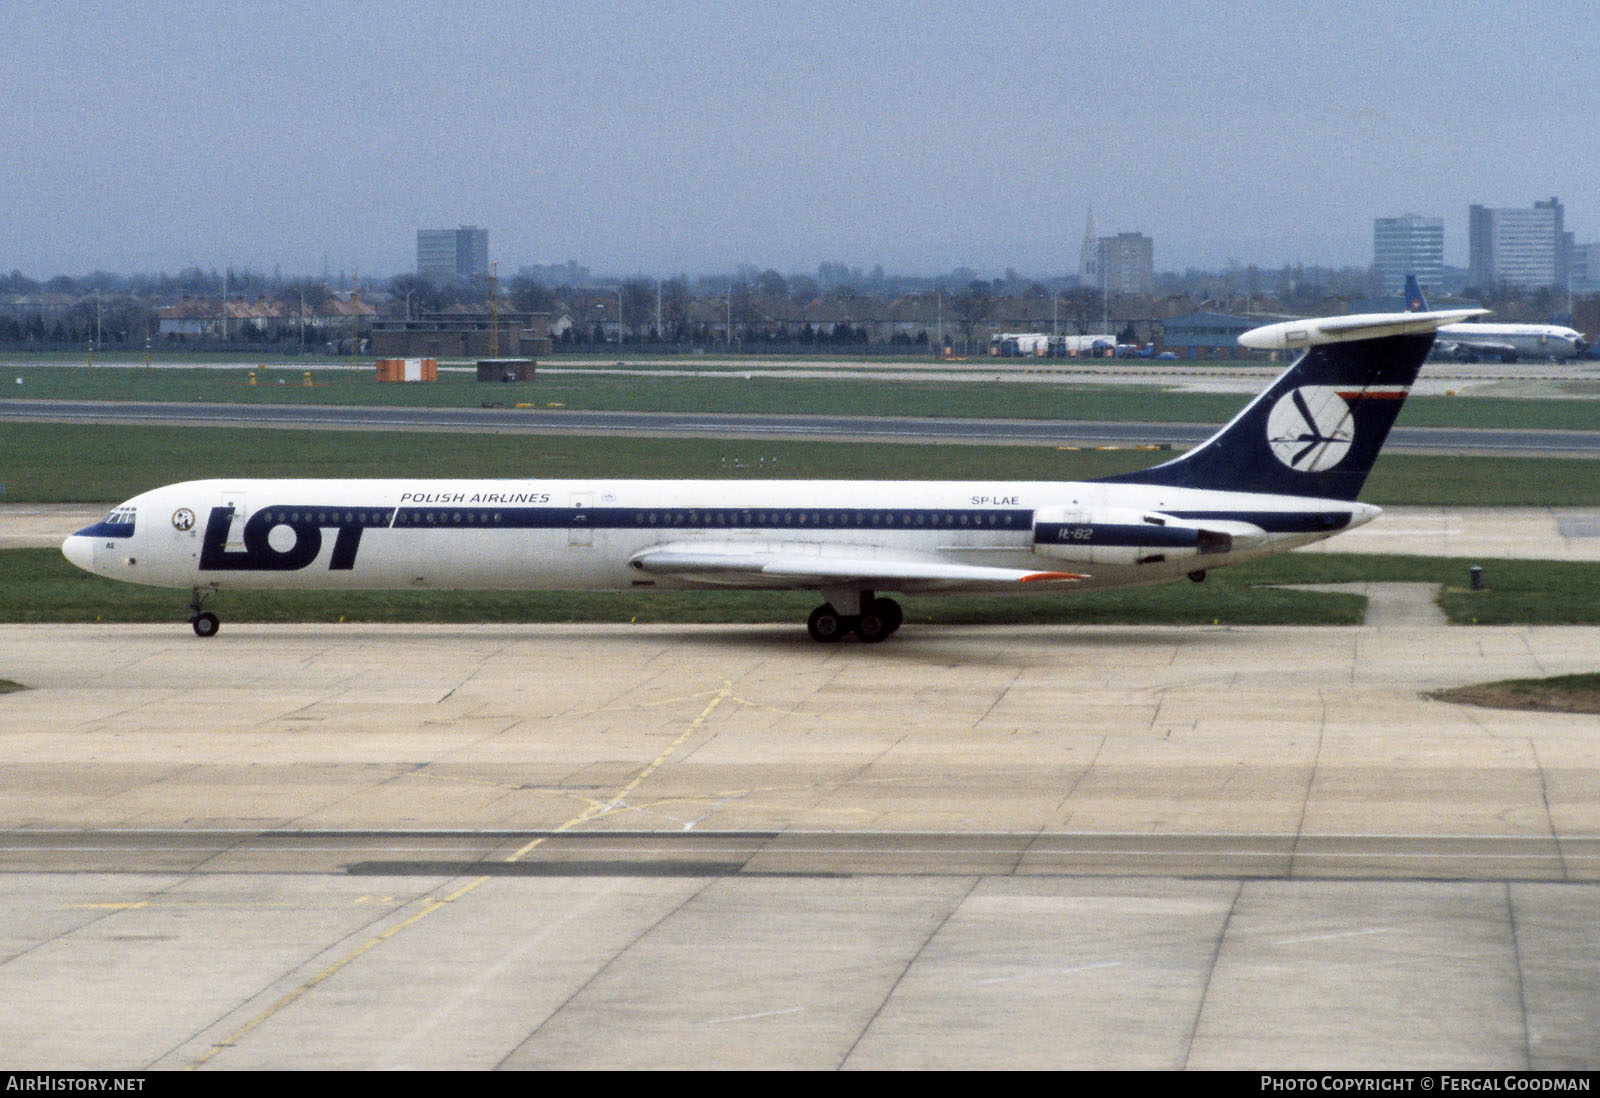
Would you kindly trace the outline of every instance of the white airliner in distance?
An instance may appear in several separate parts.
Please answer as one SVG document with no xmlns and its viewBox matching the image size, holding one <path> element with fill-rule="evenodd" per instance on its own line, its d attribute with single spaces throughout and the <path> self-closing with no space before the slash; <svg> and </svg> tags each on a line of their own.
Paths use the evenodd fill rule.
<svg viewBox="0 0 1600 1098">
<path fill-rule="evenodd" d="M 1481 358 L 1495 358 L 1508 363 L 1516 362 L 1520 357 L 1558 361 L 1574 358 L 1588 350 L 1589 345 L 1581 333 L 1573 328 L 1550 324 L 1512 323 L 1462 323 L 1445 325 L 1438 330 L 1436 351 L 1441 355 L 1466 361 L 1476 361 Z M 1406 308 L 1412 312 L 1428 312 L 1429 306 L 1414 275 L 1408 275 L 1406 282 Z"/>
<path fill-rule="evenodd" d="M 554 480 L 198 480 L 157 488 L 120 504 L 99 522 L 67 538 L 62 551 L 75 566 L 118 580 L 192 590 L 190 621 L 197 636 L 215 636 L 220 621 L 202 606 L 216 591 L 254 589 L 525 589 L 563 590 L 806 589 L 824 599 L 807 621 L 813 639 L 882 641 L 901 625 L 902 608 L 884 594 L 982 594 L 1121 587 L 1204 577 L 1208 569 L 1287 551 L 1372 520 L 1380 509 L 1355 500 L 1440 327 L 1485 310 L 1354 315 L 1271 324 L 1240 336 L 1245 347 L 1306 352 L 1207 443 L 1154 468 L 1086 482 L 931 482 Z"/>
</svg>

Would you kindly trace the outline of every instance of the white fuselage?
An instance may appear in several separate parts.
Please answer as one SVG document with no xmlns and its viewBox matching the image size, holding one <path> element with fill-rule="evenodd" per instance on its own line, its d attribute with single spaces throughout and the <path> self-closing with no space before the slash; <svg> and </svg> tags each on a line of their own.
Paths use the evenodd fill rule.
<svg viewBox="0 0 1600 1098">
<path fill-rule="evenodd" d="M 906 575 L 875 582 L 884 591 L 996 592 L 994 583 L 966 581 L 954 566 L 985 566 L 1057 575 L 1070 568 L 1080 587 L 1111 587 L 1158 582 L 1314 542 L 1377 516 L 1379 508 L 1355 502 L 1113 483 L 531 480 L 208 480 L 165 486 L 130 499 L 99 524 L 70 537 L 63 550 L 75 564 L 110 578 L 157 586 L 205 589 L 505 589 L 606 590 L 726 587 L 818 589 L 823 584 L 736 569 L 644 567 L 640 556 L 665 548 L 667 561 L 687 559 L 697 548 L 726 556 L 882 562 Z M 1194 525 L 1211 534 L 1196 547 Z"/>
<path fill-rule="evenodd" d="M 1463 350 L 1476 349 L 1485 356 L 1498 356 L 1506 353 L 1507 349 L 1519 356 L 1560 360 L 1576 357 L 1586 346 L 1582 334 L 1571 328 L 1544 324 L 1500 324 L 1465 323 L 1442 326 L 1438 331 L 1438 340 L 1441 347 L 1454 349 L 1458 354 Z"/>
</svg>

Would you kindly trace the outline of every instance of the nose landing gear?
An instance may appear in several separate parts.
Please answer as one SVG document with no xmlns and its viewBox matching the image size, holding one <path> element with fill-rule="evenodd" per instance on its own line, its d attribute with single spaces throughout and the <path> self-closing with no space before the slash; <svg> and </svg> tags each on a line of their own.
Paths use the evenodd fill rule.
<svg viewBox="0 0 1600 1098">
<path fill-rule="evenodd" d="M 220 620 L 216 614 L 203 610 L 204 601 L 215 591 L 204 591 L 195 587 L 190 607 L 190 620 L 192 628 L 198 637 L 207 638 L 215 636 L 220 627 Z"/>
</svg>

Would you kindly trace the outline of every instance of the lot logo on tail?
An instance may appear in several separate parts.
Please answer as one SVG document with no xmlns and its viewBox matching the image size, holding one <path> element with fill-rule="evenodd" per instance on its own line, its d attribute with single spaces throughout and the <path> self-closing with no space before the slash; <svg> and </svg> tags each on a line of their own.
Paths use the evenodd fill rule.
<svg viewBox="0 0 1600 1098">
<path fill-rule="evenodd" d="M 1354 439 L 1354 425 L 1350 406 L 1334 388 L 1323 386 L 1301 386 L 1290 391 L 1277 400 L 1268 417 L 1266 428 L 1267 439 L 1274 455 L 1286 466 L 1299 472 L 1314 473 L 1334 468 L 1344 459 Z"/>
</svg>

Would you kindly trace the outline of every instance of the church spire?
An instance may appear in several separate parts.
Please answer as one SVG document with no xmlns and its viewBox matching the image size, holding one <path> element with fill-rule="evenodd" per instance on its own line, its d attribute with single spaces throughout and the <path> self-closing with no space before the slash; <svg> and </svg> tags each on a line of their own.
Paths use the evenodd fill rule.
<svg viewBox="0 0 1600 1098">
<path fill-rule="evenodd" d="M 1098 282 L 1099 274 L 1098 249 L 1098 241 L 1095 231 L 1092 207 L 1092 202 L 1089 207 L 1082 247 L 1078 277 L 1081 284 L 1092 285 Z"/>
</svg>

